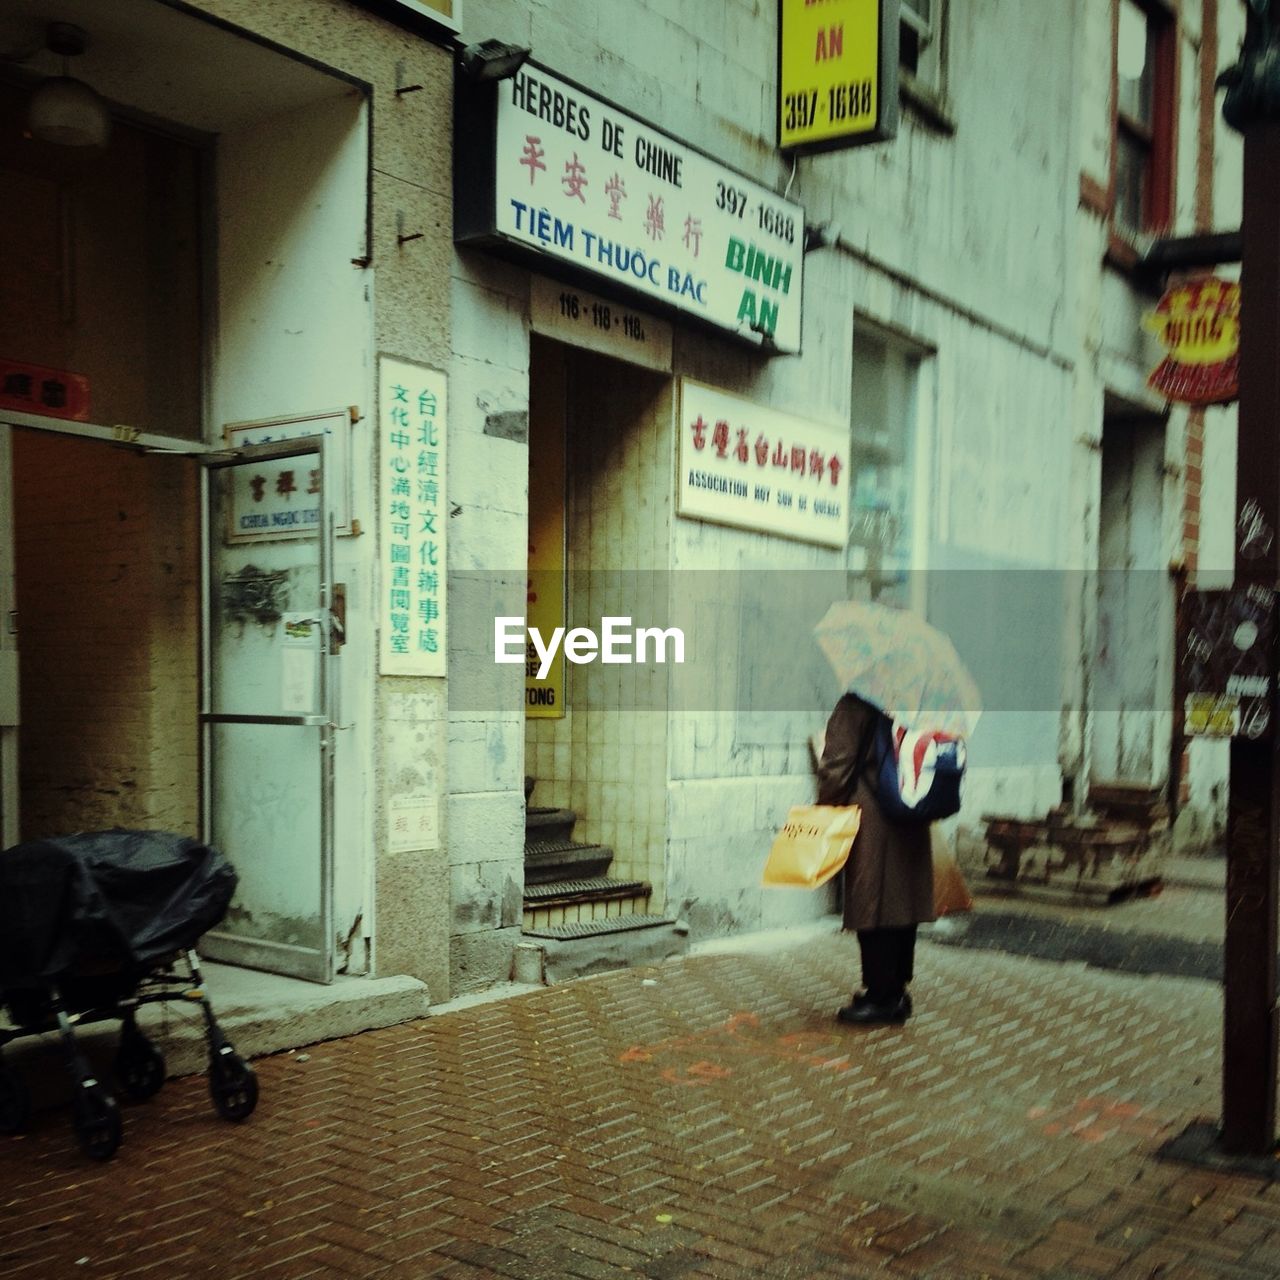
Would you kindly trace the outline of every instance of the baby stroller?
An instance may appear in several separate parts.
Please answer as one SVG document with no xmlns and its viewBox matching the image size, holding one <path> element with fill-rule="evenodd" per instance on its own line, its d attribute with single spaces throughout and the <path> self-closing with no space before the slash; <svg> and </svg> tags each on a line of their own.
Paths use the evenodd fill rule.
<svg viewBox="0 0 1280 1280">
<path fill-rule="evenodd" d="M 253 1112 L 258 1094 L 255 1073 L 222 1036 L 206 996 L 194 947 L 200 936 L 223 919 L 237 884 L 235 872 L 219 852 L 192 839 L 164 832 L 115 830 L 21 843 L 0 854 L 0 1007 L 8 1012 L 9 1026 L 0 1025 L 0 1049 L 20 1037 L 58 1032 L 72 1077 L 74 1128 L 84 1153 L 102 1161 L 114 1154 L 121 1137 L 121 1117 L 113 1093 L 96 1076 L 76 1041 L 75 1027 L 118 1018 L 122 1026 L 113 1072 L 123 1092 L 138 1100 L 153 1096 L 166 1077 L 163 1054 L 137 1025 L 137 1009 L 152 1002 L 181 1001 L 200 1005 L 209 1053 L 209 1086 L 214 1108 L 227 1120 L 242 1120 Z M 17 1133 L 25 1127 L 32 1107 L 24 1083 L 0 1058 L 0 1133 Z"/>
</svg>

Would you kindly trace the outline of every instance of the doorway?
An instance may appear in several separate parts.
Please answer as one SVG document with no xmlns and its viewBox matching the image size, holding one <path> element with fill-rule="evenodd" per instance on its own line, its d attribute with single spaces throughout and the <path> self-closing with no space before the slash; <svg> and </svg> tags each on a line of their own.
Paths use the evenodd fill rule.
<svg viewBox="0 0 1280 1280">
<path fill-rule="evenodd" d="M 199 747 L 197 738 L 199 542 L 196 468 L 190 459 L 150 457 L 98 441 L 54 432 L 14 428 L 11 433 L 14 593 L 21 652 L 20 731 L 17 736 L 17 828 L 22 840 L 120 826 L 195 832 L 199 826 Z"/>
<path fill-rule="evenodd" d="M 660 374 L 535 336 L 531 345 L 529 441 L 530 465 L 530 623 L 539 626 L 589 627 L 599 635 L 603 616 L 630 617 L 636 625 L 666 625 L 673 453 L 671 380 Z M 526 925 L 557 927 L 662 912 L 666 881 L 667 667 L 655 662 L 635 665 L 567 664 L 561 660 L 541 682 L 532 671 L 526 681 L 526 775 L 534 784 L 529 803 L 572 842 L 600 853 L 568 848 L 554 878 L 556 907 L 532 911 L 530 845 L 538 842 L 538 830 L 526 831 Z M 567 885 L 576 880 L 588 886 L 576 898 Z M 552 879 L 552 869 L 538 868 L 537 876 Z"/>
<path fill-rule="evenodd" d="M 1092 782 L 1159 787 L 1166 781 L 1169 768 L 1173 694 L 1174 588 L 1165 551 L 1165 421 L 1115 406 L 1104 420 L 1101 471 L 1097 600 L 1097 645 L 1092 684 Z"/>
</svg>

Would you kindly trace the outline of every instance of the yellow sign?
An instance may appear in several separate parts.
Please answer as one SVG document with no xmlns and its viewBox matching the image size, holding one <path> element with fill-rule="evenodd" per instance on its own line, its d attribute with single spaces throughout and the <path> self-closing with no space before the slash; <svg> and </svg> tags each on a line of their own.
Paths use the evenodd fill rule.
<svg viewBox="0 0 1280 1280">
<path fill-rule="evenodd" d="M 1187 695 L 1185 702 L 1184 735 L 1223 738 L 1229 738 L 1239 733 L 1240 723 L 1239 698 L 1221 697 L 1214 694 L 1197 693 Z"/>
<path fill-rule="evenodd" d="M 881 140 L 895 135 L 897 119 L 897 0 L 779 0 L 779 65 L 778 134 L 780 148 L 827 148 Z"/>
<path fill-rule="evenodd" d="M 1149 376 L 1148 384 L 1171 400 L 1198 406 L 1228 402 L 1238 397 L 1240 289 L 1238 282 L 1215 277 L 1208 277 L 1173 287 L 1162 297 L 1155 311 L 1145 317 L 1145 326 L 1156 334 L 1169 353 Z"/>
<path fill-rule="evenodd" d="M 548 354 L 531 364 L 529 430 L 529 536 L 526 616 L 528 624 L 549 638 L 556 628 L 566 626 L 566 516 L 565 371 L 563 362 Z M 565 660 L 563 646 L 558 647 L 546 678 L 537 679 L 538 657 L 531 644 L 526 655 L 526 715 L 533 718 L 562 718 L 565 714 Z"/>
</svg>

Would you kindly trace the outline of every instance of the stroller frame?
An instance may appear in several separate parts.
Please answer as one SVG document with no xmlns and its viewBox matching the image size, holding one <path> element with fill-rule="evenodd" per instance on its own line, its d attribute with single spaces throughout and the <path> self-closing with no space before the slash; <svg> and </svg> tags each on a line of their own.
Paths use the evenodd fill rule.
<svg viewBox="0 0 1280 1280">
<path fill-rule="evenodd" d="M 58 1033 L 73 1086 L 73 1125 L 82 1150 L 93 1159 L 105 1160 L 115 1153 L 123 1134 L 120 1113 L 112 1092 L 97 1077 L 76 1039 L 75 1028 L 113 1020 L 121 1021 L 121 1030 L 113 1074 L 128 1097 L 142 1101 L 156 1094 L 166 1079 L 164 1055 L 137 1025 L 137 1010 L 145 1005 L 177 1001 L 200 1006 L 208 1052 L 208 1083 L 214 1109 L 227 1121 L 247 1119 L 257 1105 L 258 1087 L 255 1072 L 223 1035 L 205 992 L 196 950 L 188 947 L 122 982 L 118 994 L 107 988 L 95 993 L 95 980 L 72 979 L 65 985 L 54 982 L 16 992 L 0 992 L 0 1002 L 8 1005 L 13 1026 L 0 1028 L 0 1050 L 20 1038 Z M 22 1080 L 5 1064 L 0 1051 L 0 1133 L 21 1133 L 30 1118 L 30 1099 Z M 178 971 L 179 962 L 185 963 L 186 976 Z M 77 993 L 76 983 L 83 982 L 85 990 Z"/>
</svg>

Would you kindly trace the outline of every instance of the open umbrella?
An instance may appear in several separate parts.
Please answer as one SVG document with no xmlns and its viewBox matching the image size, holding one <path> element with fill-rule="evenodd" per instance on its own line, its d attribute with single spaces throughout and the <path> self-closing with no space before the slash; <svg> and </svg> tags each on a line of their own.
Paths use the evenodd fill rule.
<svg viewBox="0 0 1280 1280">
<path fill-rule="evenodd" d="M 912 730 L 971 735 L 981 712 L 981 698 L 977 686 L 947 636 L 912 613 L 896 608 L 863 601 L 842 601 L 834 603 L 814 630 L 815 639 L 831 665 L 843 690 L 859 695 Z"/>
</svg>

